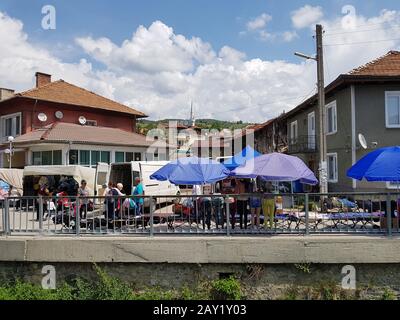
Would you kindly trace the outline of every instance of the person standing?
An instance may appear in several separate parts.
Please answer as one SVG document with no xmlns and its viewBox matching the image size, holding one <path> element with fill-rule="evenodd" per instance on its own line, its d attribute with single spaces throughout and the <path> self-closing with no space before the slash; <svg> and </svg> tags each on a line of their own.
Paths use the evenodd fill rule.
<svg viewBox="0 0 400 320">
<path fill-rule="evenodd" d="M 245 194 L 247 193 L 247 189 L 246 187 L 247 185 L 244 179 L 239 179 L 236 184 L 236 188 L 235 192 L 237 195 L 237 211 L 239 215 L 240 230 L 241 229 L 247 229 L 248 215 L 248 207 L 249 197 Z"/>
<path fill-rule="evenodd" d="M 85 219 L 87 214 L 88 208 L 89 200 L 87 197 L 89 196 L 90 192 L 89 188 L 87 186 L 87 182 L 86 180 L 82 180 L 79 189 L 78 187 L 78 192 L 77 196 L 81 198 L 80 201 L 80 209 L 79 207 L 80 217 L 84 219 Z"/>
<path fill-rule="evenodd" d="M 140 197 L 136 197 L 139 195 L 144 195 L 144 190 L 142 182 L 140 178 L 141 177 L 136 177 L 135 180 L 135 186 L 132 192 L 132 196 L 136 196 L 134 199 L 135 202 L 137 207 L 137 215 L 139 215 L 143 214 L 143 212 L 144 198 Z"/>
<path fill-rule="evenodd" d="M 256 194 L 251 197 L 250 198 L 251 218 L 251 224 L 253 228 L 257 228 L 257 230 L 260 226 L 260 220 L 261 202 L 260 191 L 255 182 L 254 182 L 252 191 L 256 193 Z"/>
<path fill-rule="evenodd" d="M 267 182 L 266 188 L 263 197 L 262 204 L 262 208 L 264 216 L 264 228 L 267 229 L 268 227 L 268 221 L 269 223 L 269 227 L 271 230 L 274 226 L 275 212 L 275 197 L 273 193 L 273 187 L 271 182 Z"/>
</svg>

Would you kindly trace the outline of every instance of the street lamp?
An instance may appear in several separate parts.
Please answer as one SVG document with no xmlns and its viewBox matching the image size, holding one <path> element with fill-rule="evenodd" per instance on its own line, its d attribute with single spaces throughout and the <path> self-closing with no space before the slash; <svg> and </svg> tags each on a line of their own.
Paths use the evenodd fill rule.
<svg viewBox="0 0 400 320">
<path fill-rule="evenodd" d="M 299 52 L 295 52 L 294 54 L 299 57 L 309 60 L 313 60 L 317 61 L 317 58 L 315 57 L 310 56 Z"/>
<path fill-rule="evenodd" d="M 317 56 L 312 56 L 297 52 L 294 52 L 296 56 L 309 60 L 313 60 L 317 62 L 318 93 L 319 113 L 319 133 L 320 165 L 319 167 L 320 193 L 324 194 L 328 192 L 327 165 L 327 147 L 325 129 L 325 96 L 324 79 L 323 56 L 323 49 L 322 38 L 323 30 L 322 25 L 317 24 L 316 27 L 316 42 Z"/>
<path fill-rule="evenodd" d="M 9 144 L 9 148 L 5 150 L 5 153 L 9 155 L 9 167 L 11 170 L 12 166 L 12 157 L 14 154 L 14 150 L 13 146 L 14 138 L 13 136 L 9 136 L 8 139 Z"/>
</svg>

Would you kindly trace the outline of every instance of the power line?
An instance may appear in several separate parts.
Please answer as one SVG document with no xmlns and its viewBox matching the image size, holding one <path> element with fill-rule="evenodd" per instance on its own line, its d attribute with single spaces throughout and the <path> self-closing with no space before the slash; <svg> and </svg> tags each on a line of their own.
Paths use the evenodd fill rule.
<svg viewBox="0 0 400 320">
<path fill-rule="evenodd" d="M 351 26 L 355 28 L 363 27 L 382 25 L 388 24 L 389 22 L 385 21 L 387 22 L 375 23 L 370 23 L 357 25 Z M 327 29 L 324 31 L 330 31 L 343 30 L 343 28 L 335 28 L 331 29 Z"/>
<path fill-rule="evenodd" d="M 344 32 L 332 33 L 327 32 L 323 35 L 326 36 L 331 36 L 347 34 L 359 33 L 366 32 L 381 30 L 388 30 L 398 28 L 400 28 L 400 25 L 395 25 L 388 28 L 378 28 L 363 30 L 345 31 Z"/>
<path fill-rule="evenodd" d="M 342 43 L 330 44 L 325 44 L 324 46 L 328 47 L 331 46 L 339 46 L 354 45 L 363 44 L 374 43 L 383 42 L 392 41 L 396 41 L 400 40 L 400 38 L 393 38 L 391 39 L 385 39 L 369 41 L 355 42 Z"/>
</svg>

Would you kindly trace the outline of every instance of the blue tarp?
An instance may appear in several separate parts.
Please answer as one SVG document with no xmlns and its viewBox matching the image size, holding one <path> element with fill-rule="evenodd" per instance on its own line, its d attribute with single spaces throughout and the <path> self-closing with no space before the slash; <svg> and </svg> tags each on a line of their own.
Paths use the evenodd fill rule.
<svg viewBox="0 0 400 320">
<path fill-rule="evenodd" d="M 361 181 L 364 177 L 368 181 L 387 181 L 400 182 L 400 146 L 395 146 L 393 147 L 389 147 L 378 149 L 368 154 L 362 158 L 347 171 L 347 176 Z"/>
<path fill-rule="evenodd" d="M 229 176 L 230 171 L 218 161 L 212 160 L 206 158 L 190 157 L 186 157 L 171 162 L 161 168 L 151 175 L 150 179 L 162 181 L 166 181 L 167 180 L 174 184 L 199 185 L 209 183 L 214 183 L 224 179 Z"/>
<path fill-rule="evenodd" d="M 248 160 L 252 159 L 261 155 L 259 152 L 255 151 L 252 147 L 248 146 L 245 148 L 240 152 L 236 154 L 231 158 L 226 160 L 223 162 L 224 166 L 228 168 L 230 170 L 232 170 L 244 164 Z"/>
</svg>

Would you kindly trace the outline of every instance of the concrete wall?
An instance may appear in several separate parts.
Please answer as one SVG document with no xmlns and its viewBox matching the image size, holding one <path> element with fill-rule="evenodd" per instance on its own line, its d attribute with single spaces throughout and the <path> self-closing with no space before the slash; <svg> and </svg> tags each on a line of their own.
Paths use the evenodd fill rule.
<svg viewBox="0 0 400 320">
<path fill-rule="evenodd" d="M 351 264 L 355 269 L 357 290 L 364 290 L 360 297 L 367 298 L 373 294 L 373 298 L 380 298 L 383 288 L 390 287 L 398 294 L 400 290 L 400 254 L 399 250 L 400 238 L 391 238 L 375 236 L 277 236 L 273 237 L 216 237 L 156 237 L 152 238 L 112 237 L 59 237 L 18 237 L 0 238 L 0 284 L 18 279 L 40 284 L 43 277 L 42 268 L 46 265 L 54 265 L 58 284 L 80 277 L 96 282 L 97 276 L 93 267 L 94 262 L 109 274 L 132 284 L 137 289 L 159 286 L 165 289 L 176 289 L 184 286 L 195 287 L 199 284 L 231 274 L 238 278 L 242 284 L 246 297 L 252 299 L 276 299 L 285 297 L 296 288 L 313 288 L 315 294 L 326 289 L 331 291 L 332 285 L 340 286 L 343 277 L 342 266 Z"/>
<path fill-rule="evenodd" d="M 284 236 L 262 237 L 119 237 L 16 237 L 0 238 L 0 261 L 41 262 L 109 262 L 134 263 L 220 263 L 224 264 L 247 263 L 301 263 L 305 262 L 314 263 L 400 263 L 400 237 L 372 236 L 346 236 Z"/>
</svg>

